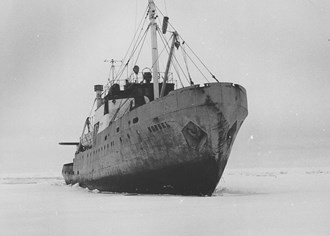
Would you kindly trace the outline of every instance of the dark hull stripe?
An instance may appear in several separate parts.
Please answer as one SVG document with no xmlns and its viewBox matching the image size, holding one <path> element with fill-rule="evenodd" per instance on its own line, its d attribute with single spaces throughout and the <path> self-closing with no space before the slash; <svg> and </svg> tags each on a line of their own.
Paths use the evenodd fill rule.
<svg viewBox="0 0 330 236">
<path fill-rule="evenodd" d="M 90 189 L 97 189 L 103 191 L 133 193 L 150 194 L 163 194 L 186 195 L 212 195 L 218 183 L 226 164 L 225 162 L 218 163 L 212 158 L 201 161 L 184 164 L 153 171 L 127 175 L 109 176 L 89 181 L 87 180 L 79 183 L 80 186 L 89 188 Z M 66 179 L 69 183 L 71 182 L 67 177 Z"/>
</svg>

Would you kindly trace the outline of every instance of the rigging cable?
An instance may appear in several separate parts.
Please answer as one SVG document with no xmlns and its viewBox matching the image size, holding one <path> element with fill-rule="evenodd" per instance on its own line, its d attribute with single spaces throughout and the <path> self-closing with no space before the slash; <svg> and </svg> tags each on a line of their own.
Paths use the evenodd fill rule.
<svg viewBox="0 0 330 236">
<path fill-rule="evenodd" d="M 123 73 L 126 67 L 127 67 L 130 60 L 134 54 L 138 47 L 142 41 L 146 36 L 146 34 L 149 28 L 149 25 L 148 27 L 145 31 L 142 37 L 140 38 L 138 43 L 136 44 L 135 45 L 132 52 L 130 57 L 124 67 L 120 70 L 116 76 L 116 81 L 118 81 L 120 77 Z"/>
<path fill-rule="evenodd" d="M 132 52 L 136 46 L 136 44 L 141 35 L 142 30 L 143 32 L 143 27 L 145 23 L 147 18 L 148 6 L 147 6 L 145 11 L 144 12 L 143 16 L 140 21 L 139 25 L 136 30 L 131 42 L 125 54 L 123 61 L 125 61 L 128 54 L 131 48 L 134 41 L 135 41 Z M 119 68 L 118 72 L 115 77 L 121 76 L 123 72 L 128 65 L 129 62 L 132 57 L 134 52 L 132 53 L 131 53 L 129 58 L 125 64 L 124 63 L 122 68 Z M 139 34 L 137 38 L 136 37 L 136 36 L 139 31 Z M 141 30 L 140 31 L 140 26 L 141 28 Z M 142 28 L 141 26 L 142 25 Z"/>
<path fill-rule="evenodd" d="M 162 42 L 164 46 L 164 47 L 160 53 L 158 53 L 158 57 L 157 58 L 153 64 L 151 68 L 153 68 L 153 67 L 157 62 L 160 58 L 160 57 L 164 51 L 166 49 L 167 52 L 169 53 L 167 48 L 166 47 L 166 45 L 169 46 L 168 41 L 167 42 L 166 41 L 166 38 L 165 40 L 166 43 L 165 44 L 164 41 Z M 158 28 L 157 28 L 157 32 L 160 36 L 161 40 L 162 34 L 160 33 L 160 29 Z"/>
<path fill-rule="evenodd" d="M 110 124 L 114 121 L 118 114 L 120 110 L 125 104 L 129 99 L 128 97 L 123 103 L 122 99 L 120 102 L 120 104 L 117 109 L 111 120 L 109 124 Z M 123 116 L 125 114 L 124 112 Z"/>
<path fill-rule="evenodd" d="M 186 42 L 188 48 L 189 48 L 194 55 L 207 71 L 209 72 L 213 79 L 215 79 L 219 84 L 219 81 L 215 76 L 206 66 L 196 54 L 189 46 Z M 160 9 L 156 6 L 157 10 L 159 11 L 162 16 L 165 16 Z M 189 56 L 188 56 L 193 63 L 200 72 L 201 74 L 201 71 L 197 66 L 192 60 Z M 173 25 L 169 22 L 168 23 L 173 29 L 173 30 L 177 31 Z M 205 76 L 203 73 L 202 75 L 205 77 Z M 182 37 L 180 38 L 184 41 L 182 38 Z M 209 82 L 208 79 L 207 81 Z"/>
<path fill-rule="evenodd" d="M 186 54 L 184 49 L 185 45 L 185 44 L 184 40 L 181 45 L 181 49 L 183 57 L 183 61 L 184 60 L 188 75 L 190 81 L 190 85 L 193 85 L 194 83 L 192 80 L 189 70 L 187 60 L 187 54 Z"/>
<path fill-rule="evenodd" d="M 143 46 L 144 43 L 147 35 L 147 30 L 148 32 L 149 27 L 148 27 L 143 36 L 143 38 L 141 38 L 141 42 L 142 42 L 141 46 L 135 61 L 134 64 L 135 65 L 136 65 L 142 50 Z M 135 54 L 136 49 L 134 52 Z"/>
<path fill-rule="evenodd" d="M 185 43 L 190 50 L 199 61 L 210 74 L 214 80 L 215 79 L 219 84 L 219 80 L 215 77 L 214 73 L 213 75 L 212 73 L 201 60 L 189 46 L 187 43 Z M 189 55 L 188 57 L 190 58 Z"/>
<path fill-rule="evenodd" d="M 188 55 L 184 49 L 182 49 L 186 54 L 190 60 L 195 66 L 197 69 L 207 81 L 208 83 L 209 81 L 205 75 L 199 68 L 189 55 Z"/>
<path fill-rule="evenodd" d="M 180 75 L 177 68 L 176 67 L 174 63 L 172 63 L 175 70 L 177 74 L 180 81 L 182 87 L 184 87 L 183 83 L 182 83 Z M 177 63 L 181 70 L 185 78 L 187 79 L 187 77 L 182 69 L 180 65 L 180 63 L 178 63 L 177 59 L 174 53 L 173 57 Z M 159 29 L 158 32 L 163 43 L 165 45 L 164 41 L 166 41 L 165 37 L 160 31 Z M 168 47 L 170 47 L 167 41 L 166 43 Z M 166 47 L 167 52 L 169 53 L 168 49 Z M 168 40 L 169 42 L 172 37 L 169 37 L 171 38 Z"/>
<path fill-rule="evenodd" d="M 125 59 L 128 54 L 128 52 L 129 52 L 132 45 L 135 39 L 137 32 L 139 31 L 139 33 L 138 39 L 143 29 L 143 26 L 146 20 L 147 16 L 148 6 L 147 7 L 145 10 L 143 16 L 145 17 L 142 17 L 139 24 L 137 28 L 130 44 L 125 54 L 124 59 Z M 142 27 L 140 31 L 139 28 L 140 30 L 141 23 L 142 25 Z M 143 25 L 142 23 L 143 22 Z"/>
<path fill-rule="evenodd" d="M 165 11 L 167 15 L 168 14 L 167 10 L 166 1 L 167 0 L 164 0 Z"/>
</svg>

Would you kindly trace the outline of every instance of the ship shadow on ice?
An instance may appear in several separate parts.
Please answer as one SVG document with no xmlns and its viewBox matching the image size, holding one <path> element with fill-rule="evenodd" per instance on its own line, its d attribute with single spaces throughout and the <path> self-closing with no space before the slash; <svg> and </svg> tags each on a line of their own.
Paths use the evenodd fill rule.
<svg viewBox="0 0 330 236">
<path fill-rule="evenodd" d="M 260 195 L 264 195 L 268 193 L 263 192 L 249 191 L 237 189 L 232 189 L 224 187 L 225 188 L 222 188 L 216 189 L 212 196 L 215 197 L 233 196 L 245 196 Z"/>
<path fill-rule="evenodd" d="M 96 189 L 92 190 L 85 188 L 81 187 L 77 184 L 73 185 L 70 185 L 70 187 L 79 189 L 84 190 L 91 194 L 96 194 L 112 196 L 134 197 L 160 197 L 158 198 L 165 197 L 167 198 L 172 197 L 187 197 L 191 198 L 216 197 L 237 196 L 246 196 L 257 195 L 261 195 L 268 194 L 264 192 L 248 191 L 236 189 L 222 188 L 216 189 L 214 193 L 211 196 L 207 195 L 191 195 L 169 194 L 154 194 L 134 193 L 120 192 L 100 191 Z"/>
<path fill-rule="evenodd" d="M 136 196 L 141 197 L 190 197 L 194 198 L 213 197 L 237 196 L 244 196 L 261 195 L 268 194 L 263 192 L 247 191 L 236 189 L 220 188 L 222 189 L 216 189 L 214 193 L 210 196 L 208 195 L 194 196 L 196 195 L 189 196 L 191 195 L 185 195 L 165 194 L 152 194 L 132 193 L 123 193 L 111 192 L 94 190 L 90 190 L 86 189 L 89 192 L 95 194 L 95 193 L 113 196 L 123 196 L 128 197 L 132 196 L 132 197 Z"/>
</svg>

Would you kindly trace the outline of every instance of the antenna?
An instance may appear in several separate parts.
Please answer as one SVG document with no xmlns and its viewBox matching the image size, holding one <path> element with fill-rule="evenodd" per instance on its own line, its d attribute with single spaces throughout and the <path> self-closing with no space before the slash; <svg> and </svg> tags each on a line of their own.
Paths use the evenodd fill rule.
<svg viewBox="0 0 330 236">
<path fill-rule="evenodd" d="M 110 85 L 111 81 L 114 81 L 115 79 L 115 64 L 119 62 L 122 64 L 123 61 L 121 60 L 116 60 L 112 59 L 108 60 L 110 59 L 105 59 L 104 62 L 110 62 L 111 64 L 110 70 L 109 71 L 108 82 Z M 110 75 L 112 75 L 112 79 L 110 79 Z"/>
</svg>

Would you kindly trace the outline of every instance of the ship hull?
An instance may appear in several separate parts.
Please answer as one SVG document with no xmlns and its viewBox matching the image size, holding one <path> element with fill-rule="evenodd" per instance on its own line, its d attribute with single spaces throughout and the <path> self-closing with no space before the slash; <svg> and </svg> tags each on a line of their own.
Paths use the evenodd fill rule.
<svg viewBox="0 0 330 236">
<path fill-rule="evenodd" d="M 68 183 L 77 183 L 81 186 L 104 191 L 116 192 L 137 193 L 199 195 L 212 195 L 225 169 L 234 140 L 247 114 L 247 106 L 246 93 L 243 87 L 229 83 L 213 83 L 202 87 L 196 86 L 174 91 L 169 95 L 138 108 L 126 114 L 96 136 L 94 148 L 76 154 L 73 164 L 73 171 L 62 174 Z"/>
<path fill-rule="evenodd" d="M 220 165 L 212 158 L 190 163 L 186 163 L 176 166 L 172 166 L 157 170 L 151 170 L 134 174 L 111 176 L 101 177 L 103 178 L 83 182 L 79 185 L 91 189 L 97 189 L 101 191 L 122 192 L 129 193 L 152 194 L 163 194 L 186 195 L 212 195 L 218 183 L 218 178 L 219 171 L 223 172 L 225 166 L 225 162 Z"/>
</svg>

